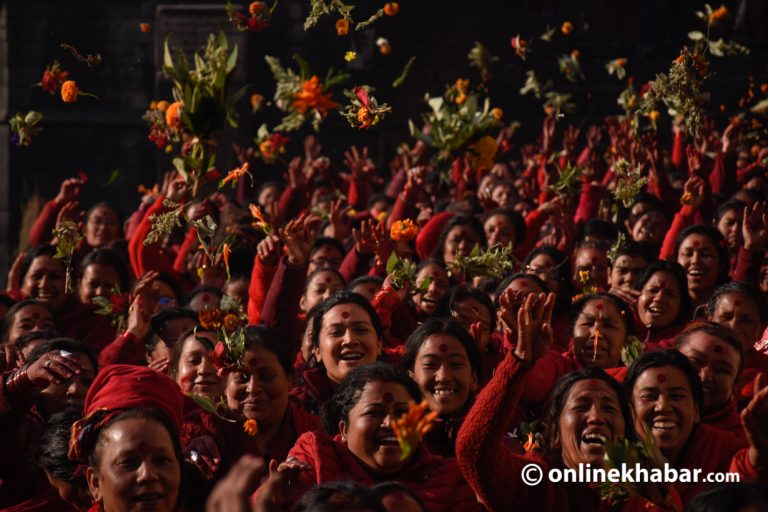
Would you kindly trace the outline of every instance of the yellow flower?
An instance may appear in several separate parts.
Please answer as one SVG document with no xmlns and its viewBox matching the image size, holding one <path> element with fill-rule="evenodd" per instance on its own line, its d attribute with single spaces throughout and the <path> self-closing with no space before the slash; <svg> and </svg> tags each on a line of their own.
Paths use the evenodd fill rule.
<svg viewBox="0 0 768 512">
<path fill-rule="evenodd" d="M 259 430 L 257 421 L 253 419 L 247 419 L 243 425 L 243 429 L 245 433 L 252 437 L 258 434 Z"/>
<path fill-rule="evenodd" d="M 561 31 L 565 36 L 569 35 L 573 32 L 574 28 L 573 24 L 569 21 L 565 21 L 562 25 L 561 27 Z"/>
<path fill-rule="evenodd" d="M 161 112 L 166 112 L 168 107 L 169 107 L 169 102 L 165 100 L 162 100 L 157 102 L 156 107 L 157 105 L 157 110 Z"/>
<path fill-rule="evenodd" d="M 412 240 L 417 236 L 419 229 L 413 222 L 411 219 L 406 219 L 401 221 L 397 221 L 393 223 L 390 229 L 390 236 L 392 240 L 408 242 Z"/>
<path fill-rule="evenodd" d="M 63 101 L 67 103 L 72 103 L 77 101 L 79 90 L 77 87 L 76 82 L 72 80 L 67 80 L 62 84 L 61 91 L 61 96 Z"/>
<path fill-rule="evenodd" d="M 654 124 L 656 123 L 660 116 L 660 112 L 657 110 L 652 110 L 648 115 L 650 121 Z"/>
<path fill-rule="evenodd" d="M 497 107 L 498 108 L 493 108 L 490 112 L 491 116 L 498 120 L 502 119 L 504 113 L 502 109 Z"/>
<path fill-rule="evenodd" d="M 363 106 L 364 107 L 360 107 L 357 113 L 357 119 L 360 124 L 360 129 L 366 129 L 370 127 L 373 123 L 373 119 L 372 119 L 370 111 L 367 107 Z"/>
<path fill-rule="evenodd" d="M 590 278 L 590 271 L 588 270 L 580 270 L 578 273 L 580 282 L 583 284 L 588 282 Z"/>
<path fill-rule="evenodd" d="M 349 30 L 349 22 L 346 18 L 342 18 L 337 20 L 335 26 L 337 31 L 337 35 L 344 36 L 348 34 Z"/>
<path fill-rule="evenodd" d="M 171 129 L 176 130 L 180 130 L 182 125 L 181 118 L 181 111 L 183 107 L 183 102 L 177 101 L 168 106 L 165 115 L 166 123 Z"/>
<path fill-rule="evenodd" d="M 498 149 L 498 145 L 495 138 L 486 135 L 470 146 L 467 152 L 467 157 L 472 168 L 476 170 L 486 169 L 487 170 L 492 168 L 494 164 L 494 158 Z"/>
<path fill-rule="evenodd" d="M 383 9 L 385 14 L 388 16 L 395 16 L 399 11 L 399 4 L 396 2 L 389 2 L 385 4 Z"/>
<path fill-rule="evenodd" d="M 345 54 L 344 59 L 348 62 L 355 60 L 357 55 L 356 52 L 352 51 L 347 51 Z"/>
</svg>

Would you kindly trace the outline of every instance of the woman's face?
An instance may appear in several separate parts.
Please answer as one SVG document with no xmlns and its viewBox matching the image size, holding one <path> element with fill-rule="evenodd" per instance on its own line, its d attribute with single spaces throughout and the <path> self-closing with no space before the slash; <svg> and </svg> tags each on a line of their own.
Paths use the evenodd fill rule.
<svg viewBox="0 0 768 512">
<path fill-rule="evenodd" d="M 648 264 L 647 260 L 641 256 L 637 255 L 624 254 L 617 258 L 611 268 L 609 276 L 609 283 L 612 288 L 618 288 L 627 290 L 631 289 L 642 273 L 645 268 Z"/>
<path fill-rule="evenodd" d="M 413 399 L 403 385 L 396 383 L 373 381 L 366 384 L 356 404 L 349 411 L 347 422 L 341 421 L 338 429 L 352 454 L 374 473 L 381 475 L 391 475 L 396 473 L 408 463 L 409 459 L 401 460 L 402 452 L 396 437 L 390 426 L 392 421 L 408 412 L 409 404 Z"/>
<path fill-rule="evenodd" d="M 109 297 L 112 293 L 114 288 L 120 288 L 120 277 L 118 273 L 112 266 L 99 263 L 92 263 L 85 268 L 79 282 L 78 291 L 80 301 L 85 304 L 91 304 L 93 297 Z"/>
<path fill-rule="evenodd" d="M 726 293 L 719 296 L 710 320 L 719 324 L 724 325 L 732 329 L 739 339 L 745 353 L 749 350 L 761 339 L 763 332 L 758 306 L 754 300 L 739 293 Z"/>
<path fill-rule="evenodd" d="M 573 330 L 573 350 L 576 357 L 583 366 L 595 366 L 603 369 L 616 367 L 619 363 L 621 348 L 625 345 L 627 336 L 626 322 L 617 307 L 608 299 L 599 298 L 588 301 L 577 318 Z"/>
<path fill-rule="evenodd" d="M 698 371 L 703 387 L 703 406 L 705 415 L 725 405 L 732 399 L 741 357 L 735 348 L 717 337 L 702 331 L 697 331 L 688 335 L 678 350 L 690 360 L 692 364 Z"/>
<path fill-rule="evenodd" d="M 477 376 L 471 364 L 466 351 L 458 339 L 449 334 L 437 333 L 429 336 L 419 349 L 411 373 L 412 377 L 420 387 L 424 397 L 428 400 L 431 410 L 437 411 L 442 418 L 447 418 L 460 415 L 465 409 L 471 394 L 477 390 Z"/>
<path fill-rule="evenodd" d="M 381 284 L 373 282 L 368 282 L 366 283 L 361 283 L 355 286 L 352 290 L 355 293 L 357 293 L 363 296 L 371 302 L 375 296 L 381 289 Z"/>
<path fill-rule="evenodd" d="M 89 467 L 86 472 L 88 484 L 95 501 L 101 503 L 104 510 L 111 512 L 146 511 L 161 512 L 171 512 L 175 508 L 180 488 L 180 463 L 175 452 L 173 443 L 167 430 L 158 420 L 143 418 L 127 418 L 110 425 L 99 434 L 99 441 L 95 448 L 99 462 L 98 468 Z"/>
<path fill-rule="evenodd" d="M 40 392 L 38 403 L 42 410 L 43 416 L 47 418 L 53 414 L 62 410 L 67 407 L 78 405 L 82 406 L 87 392 L 96 375 L 96 371 L 89 358 L 82 353 L 76 352 L 66 357 L 74 360 L 81 366 L 82 370 L 79 374 L 75 374 L 68 379 L 63 379 L 59 384 L 53 383 L 49 384 L 44 390 Z M 56 357 L 64 357 L 60 355 Z"/>
<path fill-rule="evenodd" d="M 353 368 L 372 363 L 377 359 L 381 351 L 382 343 L 372 323 L 368 312 L 357 304 L 348 303 L 334 306 L 323 316 L 319 338 L 319 345 L 314 349 L 316 359 L 323 363 L 329 378 L 339 384 Z"/>
<path fill-rule="evenodd" d="M 497 214 L 489 217 L 483 225 L 489 247 L 494 246 L 506 246 L 515 242 L 515 227 L 511 220 L 507 215 Z"/>
<path fill-rule="evenodd" d="M 686 271 L 689 293 L 694 299 L 698 296 L 705 294 L 716 286 L 720 267 L 720 260 L 718 251 L 709 237 L 699 234 L 691 234 L 685 238 L 680 247 L 677 261 Z"/>
<path fill-rule="evenodd" d="M 617 394 L 606 382 L 598 379 L 586 379 L 575 382 L 569 392 L 559 418 L 556 445 L 560 447 L 563 461 L 568 468 L 576 468 L 580 464 L 589 463 L 597 467 L 603 467 L 606 445 L 607 441 L 616 442 L 625 432 L 625 423 Z"/>
<path fill-rule="evenodd" d="M 681 307 L 681 292 L 678 280 L 669 272 L 660 271 L 653 274 L 644 285 L 638 298 L 637 308 L 640 321 L 648 328 L 657 330 L 665 328 L 673 324 L 677 318 Z"/>
<path fill-rule="evenodd" d="M 340 291 L 344 289 L 344 284 L 336 272 L 327 271 L 329 272 L 320 272 L 316 273 L 308 284 L 300 300 L 300 309 L 304 312 L 308 312 L 316 305 Z"/>
<path fill-rule="evenodd" d="M 665 235 L 669 228 L 670 222 L 664 214 L 658 211 L 651 211 L 641 215 L 632 227 L 631 232 L 632 239 L 637 242 L 645 242 L 655 246 L 660 246 L 663 242 Z"/>
<path fill-rule="evenodd" d="M 738 209 L 730 209 L 725 212 L 717 223 L 717 228 L 726 240 L 730 249 L 738 249 L 742 242 L 742 231 L 741 226 L 742 214 L 742 210 Z"/>
<path fill-rule="evenodd" d="M 22 281 L 22 291 L 27 297 L 34 298 L 46 303 L 54 312 L 63 303 L 66 298 L 65 289 L 65 277 L 66 273 L 64 265 L 59 261 L 48 255 L 42 255 L 35 258 L 32 262 Z"/>
<path fill-rule="evenodd" d="M 434 264 L 427 264 L 417 273 L 416 282 L 419 287 L 428 276 L 429 282 L 427 289 L 424 293 L 413 294 L 413 300 L 414 304 L 420 312 L 429 315 L 434 314 L 437 308 L 438 302 L 447 292 L 449 288 L 449 279 L 447 273 L 441 266 Z"/>
<path fill-rule="evenodd" d="M 556 263 L 548 254 L 539 254 L 531 259 L 530 263 L 526 266 L 525 271 L 526 273 L 535 275 L 544 281 L 551 292 L 558 293 L 559 289 L 559 283 L 556 270 L 555 271 Z"/>
<path fill-rule="evenodd" d="M 604 291 L 608 286 L 608 279 L 609 263 L 605 251 L 597 248 L 587 247 L 577 249 L 574 259 L 574 265 L 573 284 L 576 290 L 581 290 L 587 286 L 593 286 Z M 587 277 L 586 282 L 583 281 L 581 275 L 585 272 Z"/>
<path fill-rule="evenodd" d="M 446 264 L 452 263 L 455 259 L 455 255 L 469 255 L 474 246 L 481 243 L 481 236 L 469 225 L 456 225 L 448 232 L 443 249 L 443 258 Z"/>
<path fill-rule="evenodd" d="M 247 307 L 248 301 L 248 295 L 249 281 L 243 277 L 239 279 L 233 279 L 226 284 L 223 290 L 225 295 L 235 300 L 244 307 Z"/>
<path fill-rule="evenodd" d="M 101 247 L 106 245 L 119 238 L 120 234 L 120 226 L 119 219 L 115 211 L 108 207 L 102 206 L 97 206 L 91 212 L 86 222 L 85 229 L 85 238 L 87 243 L 92 247 Z"/>
<path fill-rule="evenodd" d="M 644 437 L 649 430 L 652 434 L 657 447 L 672 464 L 685 445 L 695 425 L 699 422 L 700 416 L 687 378 L 681 370 L 671 365 L 646 369 L 635 382 L 632 392 L 632 402 L 635 415 L 635 428 L 640 437 Z"/>
<path fill-rule="evenodd" d="M 193 336 L 189 336 L 185 341 L 182 347 L 178 362 L 177 376 L 176 380 L 184 393 L 201 395 L 217 401 L 222 394 L 222 384 L 207 350 L 205 346 Z M 212 333 L 199 333 L 195 336 L 208 338 L 214 346 L 217 341 Z"/>
<path fill-rule="evenodd" d="M 481 353 L 484 354 L 487 350 L 491 335 L 491 316 L 492 312 L 482 303 L 474 298 L 468 298 L 463 300 L 454 302 L 451 306 L 451 316 L 469 332 L 472 325 L 479 324 L 479 336 L 475 340 Z"/>
<path fill-rule="evenodd" d="M 8 333 L 8 339 L 3 341 L 14 344 L 19 337 L 30 332 L 41 331 L 55 331 L 55 326 L 51 314 L 47 308 L 38 304 L 31 304 L 20 309 L 14 315 Z"/>
<path fill-rule="evenodd" d="M 252 419 L 257 421 L 261 430 L 267 430 L 280 425 L 288 405 L 289 392 L 291 388 L 291 379 L 284 371 L 275 354 L 258 345 L 245 351 L 243 369 L 232 371 L 227 374 L 226 395 L 228 408 L 236 415 L 244 419 Z"/>
</svg>

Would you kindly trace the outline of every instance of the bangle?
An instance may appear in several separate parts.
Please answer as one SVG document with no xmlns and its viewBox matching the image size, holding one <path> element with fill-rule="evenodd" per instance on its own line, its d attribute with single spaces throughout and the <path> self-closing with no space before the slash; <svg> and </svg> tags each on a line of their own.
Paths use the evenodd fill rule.
<svg viewBox="0 0 768 512">
<path fill-rule="evenodd" d="M 7 377 L 5 382 L 6 390 L 9 395 L 15 395 L 20 398 L 22 398 L 33 394 L 38 391 L 37 387 L 33 385 L 28 376 L 28 371 L 29 363 L 27 363 Z"/>
<path fill-rule="evenodd" d="M 680 203 L 683 205 L 691 205 L 693 201 L 693 195 L 689 192 L 687 192 L 682 195 L 680 199 Z"/>
<path fill-rule="evenodd" d="M 534 366 L 535 362 L 530 362 L 526 361 L 520 357 L 514 352 L 516 351 L 510 351 L 511 354 L 518 363 L 520 365 L 524 368 L 529 368 L 533 366 Z"/>
</svg>

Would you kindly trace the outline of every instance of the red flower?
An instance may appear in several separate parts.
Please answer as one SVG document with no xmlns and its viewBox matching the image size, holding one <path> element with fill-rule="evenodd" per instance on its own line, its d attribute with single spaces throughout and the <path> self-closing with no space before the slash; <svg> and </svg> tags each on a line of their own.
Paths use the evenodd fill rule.
<svg viewBox="0 0 768 512">
<path fill-rule="evenodd" d="M 227 356 L 227 351 L 226 346 L 223 342 L 219 341 L 215 346 L 214 350 L 209 354 L 214 365 L 218 369 L 222 369 L 231 366 L 228 361 Z"/>
</svg>

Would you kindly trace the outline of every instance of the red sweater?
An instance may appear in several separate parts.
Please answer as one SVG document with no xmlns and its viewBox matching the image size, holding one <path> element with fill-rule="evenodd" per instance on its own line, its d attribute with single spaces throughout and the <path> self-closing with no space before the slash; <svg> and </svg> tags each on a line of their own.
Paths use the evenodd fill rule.
<svg viewBox="0 0 768 512">
<path fill-rule="evenodd" d="M 735 402 L 732 398 L 727 404 L 714 411 L 711 412 L 702 418 L 702 424 L 708 425 L 719 430 L 725 431 L 746 442 L 746 434 L 742 424 L 739 412 Z"/>
<path fill-rule="evenodd" d="M 312 485 L 342 480 L 352 480 L 369 487 L 380 481 L 397 480 L 414 492 L 422 499 L 430 512 L 467 511 L 482 511 L 473 492 L 464 479 L 454 458 L 445 459 L 430 453 L 421 446 L 412 457 L 407 467 L 397 474 L 383 478 L 374 477 L 337 436 L 332 439 L 326 434 L 321 432 L 308 432 L 299 437 L 294 447 L 290 450 L 289 455 L 311 466 L 311 470 L 301 474 L 301 478 L 308 487 Z"/>
</svg>

